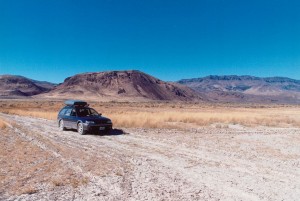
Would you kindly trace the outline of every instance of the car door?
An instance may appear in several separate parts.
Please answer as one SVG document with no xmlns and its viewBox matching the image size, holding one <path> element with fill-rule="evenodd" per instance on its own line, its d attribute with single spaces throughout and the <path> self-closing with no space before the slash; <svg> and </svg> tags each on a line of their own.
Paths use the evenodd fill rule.
<svg viewBox="0 0 300 201">
<path fill-rule="evenodd" d="M 71 128 L 71 122 L 70 124 L 71 118 L 70 120 L 70 115 L 72 111 L 72 109 L 70 108 L 68 109 L 67 110 L 64 115 L 62 119 L 63 119 L 65 127 L 70 128 Z"/>
<path fill-rule="evenodd" d="M 77 119 L 76 109 L 75 111 L 74 107 L 71 111 L 69 118 L 69 124 L 71 128 L 77 129 L 77 121 L 78 117 Z"/>
</svg>

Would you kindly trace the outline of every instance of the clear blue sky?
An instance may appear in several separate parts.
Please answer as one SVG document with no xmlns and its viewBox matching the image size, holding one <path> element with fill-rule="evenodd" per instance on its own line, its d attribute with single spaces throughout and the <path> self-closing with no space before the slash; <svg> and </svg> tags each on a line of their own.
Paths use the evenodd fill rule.
<svg viewBox="0 0 300 201">
<path fill-rule="evenodd" d="M 229 74 L 263 76 L 283 76 L 300 79 L 300 0 L 176 0 L 42 0 L 0 0 L 0 74 L 12 74 L 21 75 L 34 79 L 61 82 L 67 77 L 78 73 L 111 70 L 138 69 L 164 80 L 173 81 L 183 78 L 201 77 L 212 74 L 217 75 Z"/>
</svg>

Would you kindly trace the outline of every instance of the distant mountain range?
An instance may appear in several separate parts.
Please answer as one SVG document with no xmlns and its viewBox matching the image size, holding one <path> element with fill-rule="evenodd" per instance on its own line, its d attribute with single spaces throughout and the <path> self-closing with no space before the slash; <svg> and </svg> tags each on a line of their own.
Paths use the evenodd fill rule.
<svg viewBox="0 0 300 201">
<path fill-rule="evenodd" d="M 224 102 L 247 102 L 268 103 L 272 102 L 281 103 L 300 103 L 300 81 L 288 78 L 280 77 L 273 77 L 263 78 L 251 76 L 244 76 L 231 75 L 227 76 L 209 76 L 201 78 L 185 79 L 178 81 L 178 83 L 188 86 L 196 91 L 201 94 L 205 94 L 211 101 Z"/>
<path fill-rule="evenodd" d="M 26 78 L 22 76 L 4 75 L 0 75 L 0 98 L 27 98 L 67 99 L 72 98 L 88 100 L 109 101 L 113 100 L 118 101 L 149 101 L 153 100 L 172 101 L 201 101 L 216 102 L 255 103 L 285 103 L 300 104 L 300 81 L 288 78 L 276 77 L 263 78 L 251 76 L 239 76 L 235 75 L 225 76 L 209 76 L 201 78 L 183 79 L 177 82 L 166 82 L 139 71 L 133 70 L 129 71 L 115 71 L 88 73 L 79 74 L 66 78 L 64 82 L 58 85 L 51 83 L 38 81 Z"/>
</svg>

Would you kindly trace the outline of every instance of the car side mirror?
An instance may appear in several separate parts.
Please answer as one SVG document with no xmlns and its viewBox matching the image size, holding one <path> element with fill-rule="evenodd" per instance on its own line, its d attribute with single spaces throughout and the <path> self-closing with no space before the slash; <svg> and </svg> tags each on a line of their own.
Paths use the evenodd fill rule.
<svg viewBox="0 0 300 201">
<path fill-rule="evenodd" d="M 100 116 L 102 116 L 102 113 L 99 113 Z"/>
</svg>

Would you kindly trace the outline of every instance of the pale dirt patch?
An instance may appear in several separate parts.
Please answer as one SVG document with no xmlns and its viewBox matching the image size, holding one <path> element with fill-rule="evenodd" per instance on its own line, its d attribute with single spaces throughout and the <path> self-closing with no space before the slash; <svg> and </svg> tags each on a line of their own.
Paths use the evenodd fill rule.
<svg viewBox="0 0 300 201">
<path fill-rule="evenodd" d="M 171 129 L 145 129 L 131 128 L 125 129 L 126 134 L 101 136 L 95 135 L 80 136 L 74 131 L 58 132 L 56 121 L 2 114 L 0 116 L 9 122 L 14 122 L 13 127 L 7 127 L 1 131 L 0 140 L 0 200 L 148 200 L 297 200 L 300 196 L 300 128 L 270 128 L 262 127 L 250 128 L 241 126 L 217 127 L 202 127 L 185 130 Z"/>
</svg>

